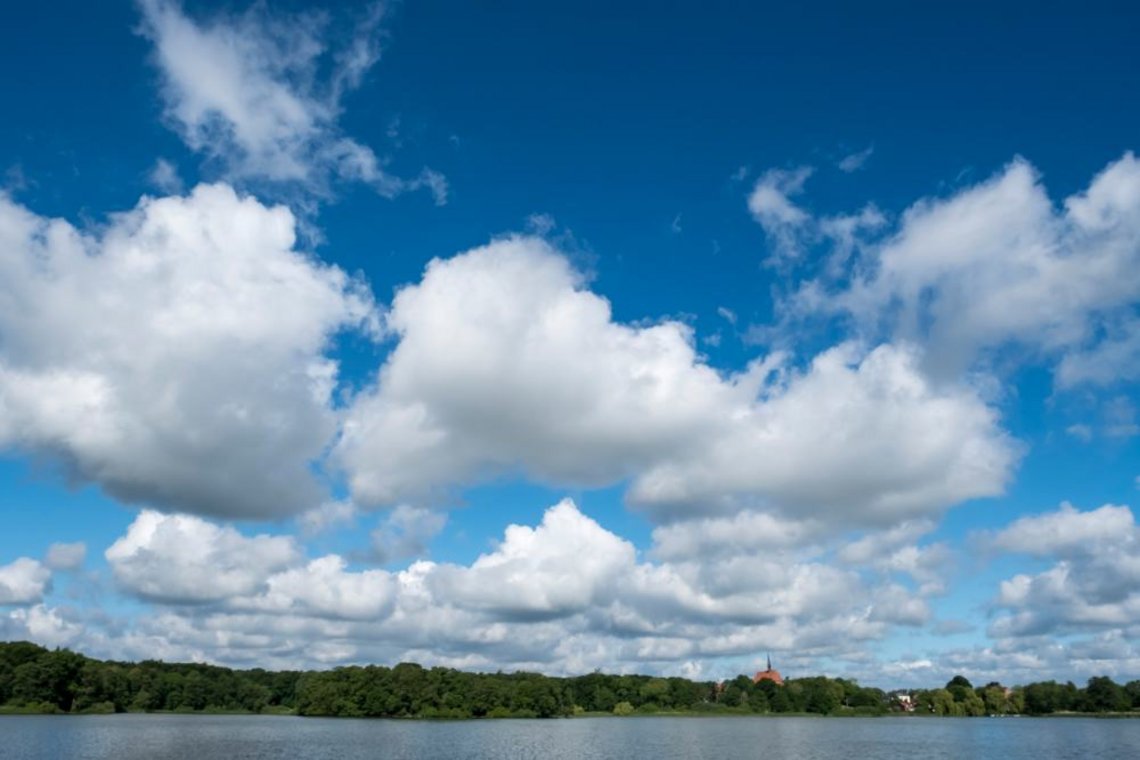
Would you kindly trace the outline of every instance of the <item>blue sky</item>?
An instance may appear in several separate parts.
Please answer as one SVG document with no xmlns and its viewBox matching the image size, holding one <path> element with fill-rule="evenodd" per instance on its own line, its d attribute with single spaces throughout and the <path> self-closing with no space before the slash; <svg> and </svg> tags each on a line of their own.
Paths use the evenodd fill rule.
<svg viewBox="0 0 1140 760">
<path fill-rule="evenodd" d="M 97 656 L 311 667 L 408 659 L 476 669 L 615 670 L 721 677 L 754 669 L 769 652 L 789 675 L 824 672 L 885 686 L 936 683 L 961 670 L 977 681 L 1140 676 L 1140 543 L 1131 508 L 1140 485 L 1140 162 L 1136 158 L 1139 15 L 1105 4 L 1002 5 L 742 8 L 737 4 L 496 4 L 475 11 L 448 3 L 220 5 L 152 0 L 95 8 L 83 3 L 20 8 L 2 31 L 0 150 L 0 636 L 74 647 Z"/>
</svg>

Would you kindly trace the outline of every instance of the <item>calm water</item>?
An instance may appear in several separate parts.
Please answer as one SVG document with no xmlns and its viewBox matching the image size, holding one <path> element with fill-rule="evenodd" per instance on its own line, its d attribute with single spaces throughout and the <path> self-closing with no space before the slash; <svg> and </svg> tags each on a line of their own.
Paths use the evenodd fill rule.
<svg viewBox="0 0 1140 760">
<path fill-rule="evenodd" d="M 133 759 L 221 760 L 390 758 L 394 760 L 533 758 L 547 760 L 670 758 L 793 758 L 800 760 L 987 758 L 1010 760 L 1056 760 L 1087 757 L 1140 758 L 1140 720 L 1100 720 L 1088 718 L 923 719 L 697 718 L 612 718 L 536 721 L 439 722 L 223 716 L 122 715 L 118 716 L 0 716 L 0 757 L 4 760 Z"/>
</svg>

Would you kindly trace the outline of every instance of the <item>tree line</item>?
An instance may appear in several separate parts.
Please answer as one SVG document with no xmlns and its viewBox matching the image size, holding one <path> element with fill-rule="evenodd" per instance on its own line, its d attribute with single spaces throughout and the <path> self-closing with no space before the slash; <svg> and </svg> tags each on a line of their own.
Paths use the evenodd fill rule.
<svg viewBox="0 0 1140 760">
<path fill-rule="evenodd" d="M 554 677 L 525 672 L 485 674 L 405 663 L 393 666 L 348 666 L 326 671 L 239 670 L 203 664 L 99 661 L 65 649 L 50 650 L 27 642 L 0 643 L 0 712 L 103 713 L 134 711 L 286 713 L 312 716 L 433 718 L 557 717 L 600 713 L 620 715 L 670 713 L 876 715 L 902 710 L 904 699 L 847 679 L 818 677 L 788 679 L 783 685 L 742 676 L 721 683 L 680 678 L 595 673 L 574 677 Z M 1051 682 L 1036 683 L 1010 690 L 995 683 L 977 688 L 958 675 L 942 688 L 908 693 L 918 715 L 1044 714 L 1063 711 L 1088 712 L 1123 712 L 1140 708 L 1140 680 L 1120 686 L 1107 677 L 1091 678 L 1085 688 Z"/>
<path fill-rule="evenodd" d="M 941 689 L 916 691 L 912 696 L 916 713 L 956 716 L 1005 715 L 1045 715 L 1055 713 L 1119 713 L 1140 710 L 1140 680 L 1134 680 L 1122 685 L 1105 676 L 1091 677 L 1083 689 L 1070 682 L 1061 684 L 1054 681 L 1036 682 L 1010 690 L 995 681 L 975 689 L 965 677 L 957 675 Z"/>
</svg>

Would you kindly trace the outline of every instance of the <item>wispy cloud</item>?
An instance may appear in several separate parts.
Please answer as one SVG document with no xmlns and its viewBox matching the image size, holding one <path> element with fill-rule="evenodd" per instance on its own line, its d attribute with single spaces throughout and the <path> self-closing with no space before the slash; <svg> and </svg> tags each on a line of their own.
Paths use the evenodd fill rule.
<svg viewBox="0 0 1140 760">
<path fill-rule="evenodd" d="M 183 182 L 175 165 L 171 162 L 163 158 L 158 158 L 151 169 L 148 178 L 151 184 L 158 190 L 167 194 L 177 194 L 182 192 L 184 188 Z"/>
<path fill-rule="evenodd" d="M 864 167 L 866 163 L 874 152 L 873 146 L 869 146 L 864 150 L 849 154 L 840 160 L 837 164 L 837 168 L 846 173 L 852 173 L 859 170 Z"/>
<path fill-rule="evenodd" d="M 330 193 L 333 180 L 364 182 L 386 198 L 421 188 L 430 190 L 437 204 L 446 203 L 448 188 L 443 175 L 427 167 L 409 179 L 391 173 L 373 149 L 344 134 L 339 124 L 343 95 L 361 86 L 364 76 L 380 57 L 382 6 L 374 5 L 355 21 L 353 35 L 345 45 L 333 48 L 327 39 L 332 20 L 325 14 L 308 13 L 288 17 L 259 4 L 240 15 L 219 14 L 203 21 L 190 17 L 176 0 L 139 0 L 143 17 L 140 32 L 155 45 L 155 61 L 162 75 L 166 118 L 191 149 L 206 156 L 226 178 L 277 183 L 297 183 L 322 196 Z"/>
</svg>

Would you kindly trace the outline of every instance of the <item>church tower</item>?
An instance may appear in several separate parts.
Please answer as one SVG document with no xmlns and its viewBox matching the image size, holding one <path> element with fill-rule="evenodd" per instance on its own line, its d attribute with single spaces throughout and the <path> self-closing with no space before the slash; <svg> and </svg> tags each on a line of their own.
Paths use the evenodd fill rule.
<svg viewBox="0 0 1140 760">
<path fill-rule="evenodd" d="M 773 669 L 771 661 L 770 654 L 767 655 L 767 666 L 766 670 L 757 672 L 753 679 L 755 684 L 765 680 L 771 681 L 778 685 L 783 685 L 783 679 L 780 673 Z"/>
</svg>

